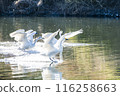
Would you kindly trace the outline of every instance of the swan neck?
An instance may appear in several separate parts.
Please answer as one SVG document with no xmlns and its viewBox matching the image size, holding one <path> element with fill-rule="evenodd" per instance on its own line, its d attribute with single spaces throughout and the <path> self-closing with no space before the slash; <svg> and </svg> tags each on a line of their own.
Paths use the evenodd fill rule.
<svg viewBox="0 0 120 96">
<path fill-rule="evenodd" d="M 61 38 L 57 41 L 56 46 L 59 50 L 60 49 L 62 48 L 62 45 L 65 39 L 62 35 Z"/>
</svg>

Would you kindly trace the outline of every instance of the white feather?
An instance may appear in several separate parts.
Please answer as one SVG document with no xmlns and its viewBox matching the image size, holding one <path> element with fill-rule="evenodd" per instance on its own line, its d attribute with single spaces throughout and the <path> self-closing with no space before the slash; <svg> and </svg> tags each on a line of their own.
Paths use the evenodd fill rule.
<svg viewBox="0 0 120 96">
<path fill-rule="evenodd" d="M 74 32 L 70 32 L 65 34 L 65 38 L 67 38 L 67 39 L 75 36 L 84 32 L 83 31 L 82 29 L 79 30 Z"/>
</svg>

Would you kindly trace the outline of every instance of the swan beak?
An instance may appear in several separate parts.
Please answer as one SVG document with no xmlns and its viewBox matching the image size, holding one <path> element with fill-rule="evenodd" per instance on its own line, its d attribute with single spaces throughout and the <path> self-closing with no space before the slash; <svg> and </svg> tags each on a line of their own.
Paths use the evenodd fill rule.
<svg viewBox="0 0 120 96">
<path fill-rule="evenodd" d="M 70 40 L 67 38 L 65 38 L 65 40 Z"/>
</svg>

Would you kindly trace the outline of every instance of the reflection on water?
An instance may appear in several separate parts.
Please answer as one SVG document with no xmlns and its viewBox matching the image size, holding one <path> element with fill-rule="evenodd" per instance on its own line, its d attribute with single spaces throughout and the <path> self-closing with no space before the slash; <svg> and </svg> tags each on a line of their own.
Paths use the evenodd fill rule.
<svg viewBox="0 0 120 96">
<path fill-rule="evenodd" d="M 47 67 L 43 69 L 42 76 L 43 80 L 62 80 L 62 73 L 58 71 L 58 70 L 53 67 Z"/>
<path fill-rule="evenodd" d="M 47 79 L 52 80 L 60 80 L 64 78 L 64 79 L 69 80 L 84 80 L 98 79 L 102 80 L 115 79 L 120 79 L 120 49 L 119 51 L 120 45 L 120 31 L 119 33 L 120 28 L 120 24 L 119 20 L 114 19 L 102 18 L 64 18 L 58 17 L 60 18 L 50 17 L 23 17 L 25 18 L 17 17 L 19 18 L 0 17 L 0 71 L 0 79 L 33 79 L 45 80 Z M 14 41 L 9 37 L 9 33 L 10 33 L 18 29 L 25 29 L 27 30 L 32 29 L 37 31 L 39 33 L 36 35 L 41 35 L 40 32 L 53 32 L 57 30 L 59 28 L 65 32 L 75 31 L 81 29 L 81 27 L 84 31 L 84 33 L 71 38 L 70 40 L 66 41 L 62 56 L 63 60 L 57 64 L 53 64 L 50 68 L 49 66 L 50 62 L 46 61 L 40 62 L 44 57 L 39 58 L 39 54 L 38 50 L 40 45 L 38 41 L 38 43 L 37 47 L 31 51 L 29 51 L 33 53 L 25 52 L 23 52 L 16 50 L 16 46 Z"/>
</svg>

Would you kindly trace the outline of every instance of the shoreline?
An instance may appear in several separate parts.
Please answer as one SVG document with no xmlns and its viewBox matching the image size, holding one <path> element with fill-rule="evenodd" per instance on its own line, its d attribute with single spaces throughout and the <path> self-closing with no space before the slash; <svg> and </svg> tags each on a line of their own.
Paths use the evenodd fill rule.
<svg viewBox="0 0 120 96">
<path fill-rule="evenodd" d="M 120 16 L 103 16 L 105 15 L 101 16 L 65 16 L 51 15 L 46 16 L 48 15 L 40 15 L 42 16 L 38 15 L 40 16 L 36 15 L 0 15 L 0 17 L 57 17 L 55 18 L 64 17 L 62 18 L 66 17 L 64 18 L 71 17 L 75 18 L 73 17 L 78 18 L 116 18 L 114 19 L 118 18 L 119 20 Z"/>
<path fill-rule="evenodd" d="M 47 17 L 102 17 L 119 18 L 120 16 L 120 1 L 116 0 L 112 1 L 112 0 L 107 1 L 109 0 L 104 1 L 104 0 L 94 0 L 89 1 L 83 0 L 60 0 L 62 1 L 54 0 L 10 0 L 12 1 L 6 0 L 2 1 L 0 1 L 0 16 L 4 16 L 17 17 L 30 16 Z"/>
</svg>

